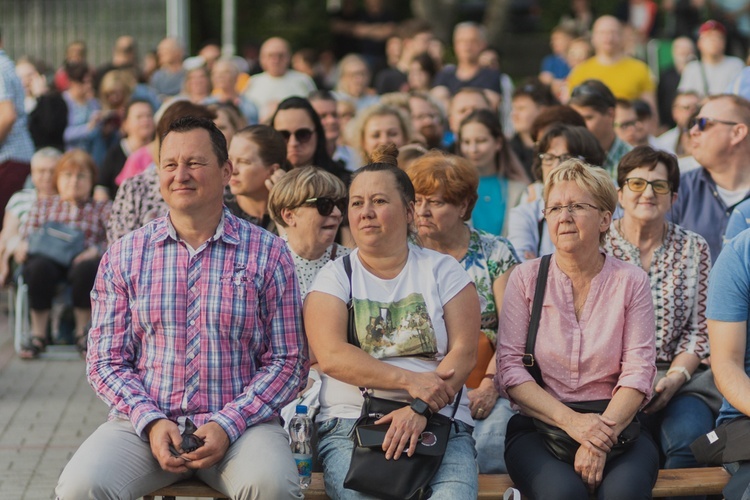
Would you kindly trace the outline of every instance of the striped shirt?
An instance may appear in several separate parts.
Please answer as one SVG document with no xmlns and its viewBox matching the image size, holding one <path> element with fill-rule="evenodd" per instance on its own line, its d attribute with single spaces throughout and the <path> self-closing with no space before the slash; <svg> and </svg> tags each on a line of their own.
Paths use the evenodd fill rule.
<svg viewBox="0 0 750 500">
<path fill-rule="evenodd" d="M 307 378 L 309 363 L 301 316 L 301 306 L 293 262 L 284 241 L 225 211 L 217 233 L 191 255 L 185 244 L 179 240 L 168 216 L 159 218 L 115 242 L 102 259 L 92 294 L 92 317 L 87 364 L 89 382 L 101 398 L 110 405 L 110 418 L 128 418 L 139 436 L 150 422 L 164 417 L 177 422 L 189 416 L 198 427 L 212 420 L 221 426 L 233 443 L 248 427 L 274 418 L 285 404 L 294 399 Z"/>
</svg>

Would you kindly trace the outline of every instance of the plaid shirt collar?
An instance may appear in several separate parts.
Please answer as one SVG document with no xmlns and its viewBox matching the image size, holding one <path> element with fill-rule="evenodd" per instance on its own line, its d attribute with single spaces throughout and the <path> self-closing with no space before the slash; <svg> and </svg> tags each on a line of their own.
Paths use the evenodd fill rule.
<svg viewBox="0 0 750 500">
<path fill-rule="evenodd" d="M 239 245 L 239 232 L 238 227 L 239 223 L 236 217 L 232 215 L 226 207 L 223 207 L 221 218 L 214 234 L 207 243 L 220 239 L 228 244 L 235 245 Z M 177 242 L 181 241 L 171 221 L 169 214 L 154 221 L 155 227 L 153 231 L 152 241 L 155 245 L 164 242 L 169 238 Z"/>
</svg>

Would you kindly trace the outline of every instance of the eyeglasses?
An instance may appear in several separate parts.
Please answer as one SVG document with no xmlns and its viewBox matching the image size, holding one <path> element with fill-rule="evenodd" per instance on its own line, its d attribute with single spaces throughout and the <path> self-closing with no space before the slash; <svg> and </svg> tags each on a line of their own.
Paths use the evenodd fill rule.
<svg viewBox="0 0 750 500">
<path fill-rule="evenodd" d="M 737 125 L 738 122 L 727 121 L 716 119 L 704 117 L 690 119 L 688 123 L 688 130 L 692 129 L 695 126 L 697 126 L 699 131 L 703 132 L 708 128 L 710 124 L 718 123 L 728 125 Z"/>
<path fill-rule="evenodd" d="M 615 122 L 614 125 L 615 128 L 620 128 L 624 130 L 634 127 L 637 124 L 638 120 L 630 120 L 632 121 L 620 122 Z"/>
<path fill-rule="evenodd" d="M 562 154 L 558 156 L 550 153 L 539 153 L 538 156 L 544 166 L 545 165 L 549 166 L 557 163 L 561 163 L 572 158 L 576 158 L 583 159 L 579 156 L 575 157 L 567 153 Z"/>
<path fill-rule="evenodd" d="M 300 128 L 293 132 L 286 130 L 278 130 L 278 131 L 287 143 L 293 134 L 298 143 L 304 144 L 310 141 L 314 133 L 314 130 L 306 128 Z"/>
<path fill-rule="evenodd" d="M 671 191 L 671 186 L 669 181 L 664 180 L 648 181 L 642 178 L 639 178 L 627 178 L 624 182 L 631 191 L 640 193 L 645 191 L 648 185 L 651 185 L 655 194 L 669 194 Z"/>
<path fill-rule="evenodd" d="M 348 202 L 346 198 L 335 199 L 328 197 L 307 198 L 302 205 L 314 204 L 319 214 L 325 217 L 331 215 L 335 206 L 338 208 L 343 215 L 346 211 Z"/>
<path fill-rule="evenodd" d="M 597 207 L 587 203 L 573 203 L 565 206 L 553 206 L 543 209 L 542 212 L 548 219 L 554 219 L 560 217 L 566 208 L 573 218 L 582 215 L 588 209 L 601 210 Z"/>
</svg>

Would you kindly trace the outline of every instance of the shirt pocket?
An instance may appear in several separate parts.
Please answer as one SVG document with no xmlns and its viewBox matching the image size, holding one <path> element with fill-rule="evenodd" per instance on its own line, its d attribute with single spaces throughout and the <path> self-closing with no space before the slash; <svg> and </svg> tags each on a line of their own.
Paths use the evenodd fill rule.
<svg viewBox="0 0 750 500">
<path fill-rule="evenodd" d="M 230 277 L 222 277 L 217 283 L 213 283 L 209 288 L 208 293 L 204 298 L 205 324 L 208 329 L 217 331 L 221 338 L 239 339 L 252 341 L 254 331 L 259 323 L 257 297 L 254 283 L 249 280 L 234 279 Z"/>
</svg>

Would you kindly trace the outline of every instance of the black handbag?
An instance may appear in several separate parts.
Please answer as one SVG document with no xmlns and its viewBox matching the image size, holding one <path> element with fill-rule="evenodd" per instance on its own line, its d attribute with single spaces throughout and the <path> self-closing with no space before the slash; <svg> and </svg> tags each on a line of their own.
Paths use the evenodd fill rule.
<svg viewBox="0 0 750 500">
<path fill-rule="evenodd" d="M 462 390 L 456 395 L 451 418 L 438 414 L 431 415 L 421 436 L 414 454 L 410 457 L 404 453 L 398 460 L 385 460 L 385 453 L 382 449 L 382 442 L 362 442 L 360 436 L 378 420 L 391 412 L 407 406 L 407 403 L 372 396 L 365 388 L 359 387 L 364 399 L 361 414 L 352 430 L 352 438 L 354 442 L 350 466 L 344 481 L 344 487 L 384 499 L 420 499 L 429 498 L 431 491 L 429 484 L 440 467 L 446 450 L 451 428 L 461 397 Z M 359 347 L 359 343 L 352 342 L 356 335 L 351 296 L 351 264 L 348 254 L 344 259 L 344 264 L 350 283 L 349 318 L 347 335 L 349 342 Z M 382 426 L 384 432 L 388 426 Z"/>
<path fill-rule="evenodd" d="M 433 414 L 429 419 L 426 427 L 422 433 L 413 457 L 403 453 L 398 460 L 387 460 L 381 446 L 360 442 L 358 430 L 371 425 L 383 416 L 409 405 L 407 403 L 375 397 L 369 394 L 364 388 L 360 388 L 363 393 L 364 401 L 362 412 L 353 429 L 354 447 L 348 471 L 344 481 L 344 487 L 385 499 L 420 499 L 429 498 L 431 491 L 429 483 L 440 468 L 447 446 L 451 428 L 461 395 L 460 391 L 453 406 L 453 414 L 450 418 L 440 414 Z"/>
<path fill-rule="evenodd" d="M 534 357 L 534 353 L 550 262 L 552 255 L 545 255 L 541 260 L 535 291 L 528 331 L 526 346 L 526 352 L 523 357 L 523 364 L 541 388 L 545 386 L 539 365 Z M 568 463 L 573 464 L 580 444 L 562 429 L 537 419 L 533 417 L 533 421 L 538 433 L 542 435 L 545 445 L 550 452 L 560 460 Z M 640 423 L 634 418 L 618 437 L 618 441 L 607 455 L 607 460 L 617 457 L 629 449 L 638 438 L 640 434 Z M 603 413 L 609 404 L 610 400 L 601 400 L 565 403 L 570 408 L 579 413 Z"/>
</svg>

